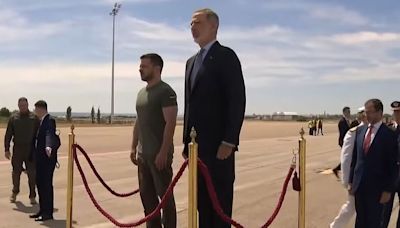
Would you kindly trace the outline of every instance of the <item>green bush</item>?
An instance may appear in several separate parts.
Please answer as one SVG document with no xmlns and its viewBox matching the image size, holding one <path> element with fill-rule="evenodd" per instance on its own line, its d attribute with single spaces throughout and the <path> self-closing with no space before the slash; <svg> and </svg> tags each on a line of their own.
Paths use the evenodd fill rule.
<svg viewBox="0 0 400 228">
<path fill-rule="evenodd" d="M 5 117 L 10 117 L 11 113 L 10 110 L 5 107 L 2 107 L 0 110 L 0 116 Z"/>
</svg>

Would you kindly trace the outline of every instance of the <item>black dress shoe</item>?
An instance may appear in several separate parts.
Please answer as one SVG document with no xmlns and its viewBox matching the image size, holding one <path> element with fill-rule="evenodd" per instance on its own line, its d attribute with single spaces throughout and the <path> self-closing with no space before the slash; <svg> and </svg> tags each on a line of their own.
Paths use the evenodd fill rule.
<svg viewBox="0 0 400 228">
<path fill-rule="evenodd" d="M 337 177 L 336 178 L 340 179 L 339 178 L 338 170 L 336 168 L 332 170 L 333 174 Z"/>
<path fill-rule="evenodd" d="M 37 214 L 32 214 L 28 216 L 31 218 L 37 218 L 41 216 L 41 213 L 35 213 Z"/>
<path fill-rule="evenodd" d="M 44 215 L 40 216 L 37 218 L 35 218 L 35 221 L 42 221 L 53 220 L 53 216 L 42 216 Z"/>
</svg>

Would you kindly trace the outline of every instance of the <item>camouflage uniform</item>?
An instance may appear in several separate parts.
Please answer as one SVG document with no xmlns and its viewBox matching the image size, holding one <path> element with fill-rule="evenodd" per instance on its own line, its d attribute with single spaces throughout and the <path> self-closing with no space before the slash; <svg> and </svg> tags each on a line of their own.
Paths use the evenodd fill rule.
<svg viewBox="0 0 400 228">
<path fill-rule="evenodd" d="M 5 152 L 10 151 L 10 145 L 12 140 L 13 142 L 11 164 L 12 162 L 12 177 L 13 187 L 12 191 L 13 195 L 17 195 L 20 191 L 20 176 L 23 170 L 23 163 L 25 163 L 30 191 L 29 196 L 31 199 L 36 197 L 35 186 L 36 170 L 33 152 L 34 141 L 40 122 L 34 114 L 30 112 L 26 113 L 21 113 L 19 112 L 10 117 L 8 123 L 7 128 L 4 140 Z"/>
</svg>

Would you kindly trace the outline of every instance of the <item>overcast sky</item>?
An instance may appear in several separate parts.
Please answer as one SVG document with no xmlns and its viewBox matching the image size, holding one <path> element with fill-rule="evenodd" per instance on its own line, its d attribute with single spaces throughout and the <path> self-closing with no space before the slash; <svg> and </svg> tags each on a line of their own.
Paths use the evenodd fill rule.
<svg viewBox="0 0 400 228">
<path fill-rule="evenodd" d="M 125 0 L 117 18 L 115 60 L 115 113 L 136 113 L 134 108 L 137 92 L 145 85 L 139 78 L 138 69 L 139 55 L 148 52 L 158 52 L 166 62 L 162 77 L 177 91 L 179 102 L 179 113 L 183 112 L 184 65 L 187 59 L 199 49 L 192 40 L 189 23 L 194 9 L 206 7 L 214 9 L 220 16 L 219 42 L 235 50 L 241 60 L 247 91 L 247 114 L 258 113 L 271 113 L 277 111 L 292 111 L 304 114 L 313 113 L 340 113 L 343 106 L 349 106 L 355 110 L 368 99 L 374 97 L 382 99 L 388 113 L 391 101 L 400 99 L 400 2 L 396 0 L 345 0 L 341 1 L 301 0 L 201 0 Z M 17 99 L 21 96 L 27 96 L 32 106 L 37 99 L 47 100 L 50 111 L 65 111 L 67 106 L 72 106 L 73 112 L 89 112 L 92 106 L 106 112 L 110 112 L 112 19 L 109 14 L 115 1 L 110 0 L 0 0 L 0 107 L 17 108 Z"/>
</svg>

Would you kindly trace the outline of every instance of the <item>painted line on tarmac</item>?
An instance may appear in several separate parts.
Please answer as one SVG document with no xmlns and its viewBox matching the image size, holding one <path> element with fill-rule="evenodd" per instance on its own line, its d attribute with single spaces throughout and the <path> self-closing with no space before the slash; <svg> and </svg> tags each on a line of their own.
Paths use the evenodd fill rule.
<svg viewBox="0 0 400 228">
<path fill-rule="evenodd" d="M 128 150 L 124 150 L 126 151 L 116 151 L 110 152 L 92 153 L 88 155 L 91 157 L 98 157 L 111 155 L 122 154 L 127 154 L 131 151 Z M 6 160 L 4 161 L 0 161 L 0 164 L 5 164 L 10 163 L 10 160 Z M 59 156 L 58 159 L 65 159 L 68 157 L 65 155 L 61 156 Z M 182 147 L 184 146 L 175 146 L 175 150 L 184 148 Z M 80 155 L 78 156 L 83 156 L 81 155 Z"/>
<path fill-rule="evenodd" d="M 125 151 L 120 151 L 108 152 L 96 153 L 90 154 L 90 157 L 96 157 L 110 155 L 121 154 L 125 153 L 129 153 L 129 151 L 127 150 Z M 5 160 L 7 161 L 0 161 L 0 164 L 5 164 L 10 163 L 10 160 Z M 58 159 L 65 159 L 68 157 L 65 155 L 61 156 L 59 156 Z M 83 155 L 78 155 L 81 156 Z"/>
<path fill-rule="evenodd" d="M 289 136 L 287 137 L 268 138 L 253 139 L 245 140 L 241 140 L 241 145 L 244 143 L 251 143 L 263 141 L 268 140 L 273 140 L 285 138 L 293 138 L 297 136 Z M 112 155 L 118 154 L 129 153 L 129 150 L 125 150 L 123 151 L 115 151 L 109 152 L 93 153 L 89 155 L 92 157 Z M 178 151 L 183 149 L 183 145 L 178 145 L 180 146 L 175 146 L 175 151 Z M 5 164 L 10 163 L 9 159 L 4 161 L 0 161 L 0 164 Z M 65 155 L 61 156 L 59 156 L 58 159 L 65 159 L 68 157 Z"/>
<path fill-rule="evenodd" d="M 129 153 L 129 150 L 126 150 L 122 151 L 115 151 L 109 152 L 93 153 L 89 154 L 91 158 L 92 157 L 98 157 L 110 155 L 120 154 Z M 251 143 L 263 141 L 268 140 L 273 140 L 285 138 L 293 138 L 297 136 L 289 136 L 287 137 L 268 138 L 252 139 L 246 140 L 242 140 L 241 142 L 241 145 L 243 145 L 243 143 Z M 178 151 L 183 149 L 183 145 L 178 145 L 180 146 L 175 146 L 175 151 Z M 9 159 L 4 161 L 0 161 L 0 165 L 10 163 Z M 68 157 L 65 155 L 61 156 L 59 156 L 58 159 L 65 159 Z"/>
</svg>

